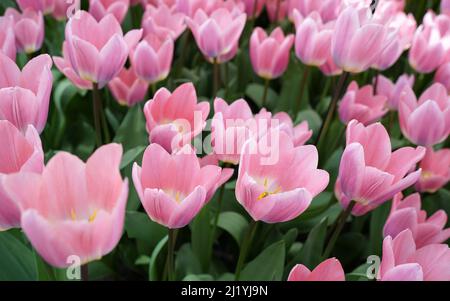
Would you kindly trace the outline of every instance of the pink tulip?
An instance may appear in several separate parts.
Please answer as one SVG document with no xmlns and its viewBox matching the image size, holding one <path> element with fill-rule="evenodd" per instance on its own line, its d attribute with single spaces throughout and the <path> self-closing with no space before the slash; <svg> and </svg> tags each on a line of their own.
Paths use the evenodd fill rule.
<svg viewBox="0 0 450 301">
<path fill-rule="evenodd" d="M 387 105 L 389 109 L 394 111 L 398 110 L 398 105 L 400 98 L 401 94 L 406 86 L 412 88 L 414 84 L 415 80 L 414 74 L 410 76 L 407 74 L 402 74 L 397 80 L 395 84 L 387 78 L 380 74 L 377 79 L 377 89 L 376 93 L 379 95 L 383 95 L 387 97 Z"/>
<path fill-rule="evenodd" d="M 147 122 L 146 127 L 149 134 L 149 141 L 152 143 L 158 143 L 169 152 L 171 152 L 182 147 L 187 144 L 196 136 L 201 133 L 206 124 L 206 120 L 210 109 L 208 102 L 203 102 L 197 103 L 197 97 L 195 89 L 192 83 L 187 83 L 180 86 L 171 93 L 167 89 L 162 88 L 157 91 L 154 97 L 145 104 L 144 111 Z"/>
<path fill-rule="evenodd" d="M 253 19 L 254 17 L 258 17 L 261 13 L 265 4 L 266 0 L 239 0 L 244 3 L 245 8 L 245 12 L 247 16 L 249 19 Z"/>
<path fill-rule="evenodd" d="M 148 83 L 138 78 L 133 68 L 132 67 L 128 69 L 124 68 L 117 77 L 110 81 L 108 86 L 112 93 L 115 99 L 122 105 L 132 106 L 141 101 L 144 100 L 146 93 L 148 89 Z"/>
<path fill-rule="evenodd" d="M 200 50 L 207 59 L 212 63 L 219 56 L 229 53 L 237 43 L 245 25 L 246 19 L 246 14 L 233 14 L 228 10 L 224 8 L 215 9 L 209 17 L 202 9 L 197 10 L 193 19 L 187 17 L 186 21 L 193 34 L 197 44 Z"/>
<path fill-rule="evenodd" d="M 130 4 L 130 0 L 89 0 L 89 12 L 98 22 L 108 14 L 112 14 L 117 20 L 120 24 L 124 20 Z"/>
<path fill-rule="evenodd" d="M 171 154 L 167 152 L 159 144 L 151 144 L 144 153 L 142 168 L 135 163 L 133 166 L 133 181 L 137 192 L 146 212 L 152 220 L 171 229 L 181 228 L 187 225 L 210 199 L 218 187 L 217 182 L 224 182 L 223 171 L 218 165 L 208 165 L 201 167 L 199 161 L 194 152 L 189 150 L 190 146 L 187 145 L 178 152 Z M 232 176 L 227 171 L 227 177 Z"/>
<path fill-rule="evenodd" d="M 404 92 L 400 98 L 399 107 L 399 120 L 401 129 L 404 136 L 414 144 L 426 146 L 431 146 L 439 143 L 445 140 L 450 133 L 450 99 L 444 86 L 436 82 L 426 90 L 420 97 L 418 101 L 414 93 L 411 88 L 405 86 Z"/>
<path fill-rule="evenodd" d="M 286 17 L 287 13 L 288 2 L 284 0 L 266 0 L 266 8 L 267 12 L 270 22 L 279 22 L 283 21 Z"/>
<path fill-rule="evenodd" d="M 342 74 L 343 72 L 343 70 L 336 65 L 331 54 L 331 52 L 325 63 L 319 67 L 322 73 L 327 76 L 337 76 Z"/>
<path fill-rule="evenodd" d="M 450 180 L 450 149 L 442 149 L 434 152 L 432 148 L 428 148 L 424 158 L 420 163 L 420 167 L 422 171 L 421 177 L 415 186 L 416 190 L 420 192 L 426 192 L 433 193 L 437 191 L 441 188 L 445 186 Z"/>
<path fill-rule="evenodd" d="M 394 197 L 390 214 L 384 226 L 384 237 L 390 236 L 394 238 L 404 230 L 409 229 L 413 236 L 416 246 L 419 248 L 432 244 L 441 243 L 445 242 L 450 236 L 450 228 L 444 230 L 447 220 L 447 214 L 441 209 L 428 218 L 425 210 L 421 210 L 421 199 L 419 193 L 415 193 L 403 199 L 401 193 Z"/>
<path fill-rule="evenodd" d="M 409 52 L 409 63 L 415 70 L 421 73 L 428 73 L 432 72 L 443 63 L 445 56 L 445 51 L 441 34 L 435 26 L 427 25 L 420 25 L 417 29 L 414 36 L 411 48 Z"/>
<path fill-rule="evenodd" d="M 37 252 L 50 264 L 56 267 L 63 268 L 70 266 L 69 256 L 78 256 L 83 264 L 100 258 L 111 251 L 118 243 L 122 235 L 128 191 L 128 180 L 123 181 L 119 170 L 122 154 L 122 147 L 117 144 L 109 144 L 98 148 L 86 163 L 71 154 L 64 152 L 57 153 L 48 163 L 41 174 L 25 172 L 10 176 L 3 181 L 6 192 L 19 206 L 21 210 L 21 225 L 24 232 Z"/>
<path fill-rule="evenodd" d="M 336 258 L 331 258 L 326 260 L 321 263 L 311 272 L 305 265 L 299 264 L 295 265 L 291 271 L 288 277 L 288 281 L 345 281 L 345 274 L 341 264 Z"/>
<path fill-rule="evenodd" d="M 42 46 L 44 39 L 44 19 L 41 11 L 36 12 L 30 9 L 26 9 L 22 14 L 16 10 L 12 8 L 8 8 L 5 13 L 5 16 L 11 16 L 14 20 L 14 31 L 16 39 L 16 47 L 19 52 L 25 52 L 26 54 L 30 54 L 35 52 L 39 50 Z"/>
<path fill-rule="evenodd" d="M 294 36 L 291 34 L 285 36 L 280 26 L 273 30 L 269 37 L 262 28 L 258 27 L 253 30 L 250 40 L 250 56 L 253 68 L 259 76 L 265 79 L 273 79 L 279 77 L 286 71 L 289 61 L 290 50 L 294 41 Z"/>
<path fill-rule="evenodd" d="M 0 18 L 0 51 L 15 61 L 16 57 L 16 46 L 14 30 L 14 19 L 11 17 L 4 16 Z"/>
<path fill-rule="evenodd" d="M 379 57 L 386 47 L 387 30 L 386 26 L 375 22 L 366 14 L 370 13 L 366 10 L 358 10 L 350 6 L 340 14 L 336 22 L 335 29 L 335 33 L 332 39 L 332 44 L 331 49 L 336 65 L 348 72 L 357 73 L 365 71 L 373 64 L 377 61 Z"/>
<path fill-rule="evenodd" d="M 323 0 L 319 1 L 315 0 L 288 0 L 288 8 L 287 8 L 290 20 L 294 20 L 294 11 L 296 10 L 305 18 L 312 13 L 315 12 L 319 13 L 321 17 L 324 22 L 328 22 L 336 19 L 340 11 L 341 4 L 342 0 Z"/>
<path fill-rule="evenodd" d="M 17 128 L 25 132 L 29 124 L 32 124 L 40 134 L 43 130 L 46 124 L 49 107 L 50 94 L 52 89 L 52 74 L 51 70 L 52 64 L 51 58 L 47 54 L 36 57 L 28 62 L 21 72 L 13 60 L 0 52 L 0 68 L 3 72 L 0 75 L 0 120 L 7 120 L 14 124 Z"/>
<path fill-rule="evenodd" d="M 186 27 L 184 20 L 184 14 L 175 11 L 164 4 L 162 4 L 157 7 L 152 5 L 148 5 L 143 16 L 142 21 L 142 27 L 144 30 L 144 35 L 151 33 L 155 34 L 160 37 L 169 37 L 175 41 L 184 31 Z"/>
<path fill-rule="evenodd" d="M 441 13 L 445 14 L 450 15 L 450 1 L 448 0 L 441 0 L 441 5 L 440 10 L 441 8 Z"/>
<path fill-rule="evenodd" d="M 414 148 L 410 147 L 404 147 L 392 152 L 390 138 L 385 128 L 379 122 L 366 127 L 361 123 L 354 120 L 348 124 L 346 135 L 346 146 L 341 159 L 338 177 L 335 188 L 336 195 L 343 208 L 347 208 L 351 201 L 357 202 L 352 211 L 353 216 L 361 216 L 376 208 L 399 192 L 413 185 L 420 177 L 421 169 L 413 171 L 415 166 L 423 157 L 425 153 L 425 148 L 421 147 Z"/>
<path fill-rule="evenodd" d="M 33 172 L 40 173 L 44 165 L 44 157 L 40 140 L 39 135 L 36 131 L 33 126 L 28 126 L 24 135 L 14 125 L 9 122 L 4 120 L 0 120 L 0 138 L 2 142 L 0 146 L 0 232 L 11 228 L 20 227 L 20 211 L 17 205 L 12 199 L 8 197 L 3 186 L 3 181 L 12 175 L 23 172 Z"/>
<path fill-rule="evenodd" d="M 67 19 L 68 15 L 70 12 L 70 8 L 75 4 L 76 4 L 75 0 L 72 2 L 65 0 L 54 0 L 54 9 L 52 13 L 52 16 L 56 19 L 61 21 Z"/>
<path fill-rule="evenodd" d="M 36 12 L 41 12 L 45 14 L 48 14 L 52 12 L 54 7 L 54 2 L 58 0 L 16 0 L 17 4 L 18 4 L 21 11 L 25 11 L 26 9 L 30 9 Z"/>
<path fill-rule="evenodd" d="M 174 42 L 170 37 L 162 38 L 159 37 L 154 34 L 149 34 L 137 45 L 135 49 L 131 51 L 130 58 L 131 56 L 131 63 L 138 77 L 151 84 L 164 80 L 169 74 L 172 62 L 174 50 Z"/>
<path fill-rule="evenodd" d="M 67 45 L 67 55 L 74 71 L 81 79 L 98 84 L 99 88 L 102 88 L 120 72 L 125 64 L 129 52 L 139 40 L 142 34 L 142 30 L 133 30 L 129 32 L 124 36 L 119 23 L 111 14 L 106 15 L 99 23 L 88 13 L 80 10 L 76 18 L 70 18 L 66 26 L 65 34 Z"/>
<path fill-rule="evenodd" d="M 297 56 L 304 64 L 312 66 L 320 66 L 326 63 L 331 54 L 330 50 L 333 33 L 333 28 L 331 24 L 323 24 L 320 15 L 316 12 L 314 12 L 305 19 L 295 9 L 294 16 L 296 27 L 295 51 Z"/>
<path fill-rule="evenodd" d="M 329 175 L 326 171 L 317 169 L 318 155 L 317 149 L 313 145 L 294 147 L 291 138 L 284 132 L 274 130 L 257 140 L 250 138 L 243 147 L 240 160 L 239 172 L 236 187 L 236 197 L 238 201 L 246 210 L 255 221 L 262 221 L 268 223 L 276 223 L 288 221 L 297 217 L 308 208 L 313 198 L 325 189 L 329 182 Z"/>
<path fill-rule="evenodd" d="M 432 244 L 421 248 L 417 248 L 411 230 L 407 229 L 397 235 L 395 239 L 389 236 L 384 239 L 383 244 L 383 255 L 379 272 L 378 279 L 382 281 L 450 281 L 450 250 L 447 244 Z"/>
<path fill-rule="evenodd" d="M 412 13 L 407 14 L 402 11 L 401 12 L 397 12 L 394 16 L 390 21 L 390 26 L 397 30 L 398 30 L 398 36 L 400 44 L 404 47 L 405 50 L 410 48 L 412 43 L 415 32 L 417 28 L 417 23 Z"/>
<path fill-rule="evenodd" d="M 344 124 L 348 124 L 351 120 L 355 119 L 365 125 L 367 125 L 379 120 L 386 114 L 388 110 L 386 106 L 387 97 L 383 95 L 378 95 L 374 94 L 373 87 L 372 85 L 367 85 L 363 87 L 359 88 L 357 83 L 354 80 L 349 86 L 346 93 L 340 103 L 338 110 L 340 119 Z"/>
<path fill-rule="evenodd" d="M 436 73 L 435 74 L 435 79 L 434 77 L 435 82 L 436 82 L 440 83 L 446 87 L 448 93 L 450 94 L 450 62 L 446 62 L 448 63 L 443 64 L 438 68 Z"/>
</svg>

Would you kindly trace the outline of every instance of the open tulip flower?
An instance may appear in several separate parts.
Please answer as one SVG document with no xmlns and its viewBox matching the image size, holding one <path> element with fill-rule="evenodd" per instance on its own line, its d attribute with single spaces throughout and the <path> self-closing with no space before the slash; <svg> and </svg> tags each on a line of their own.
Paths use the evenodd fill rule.
<svg viewBox="0 0 450 301">
<path fill-rule="evenodd" d="M 419 166 L 422 170 L 421 176 L 419 180 L 415 186 L 416 190 L 420 192 L 426 192 L 433 193 L 437 191 L 441 188 L 445 186 L 450 180 L 450 149 L 442 149 L 435 152 L 432 148 L 428 148 L 425 155 Z"/>
<path fill-rule="evenodd" d="M 117 102 L 123 105 L 132 106 L 137 103 L 144 100 L 146 93 L 148 89 L 148 83 L 137 77 L 135 70 L 132 67 L 128 69 L 124 68 L 118 75 L 118 76 L 111 81 L 108 86 Z"/>
<path fill-rule="evenodd" d="M 377 82 L 377 89 L 376 94 L 383 95 L 387 97 L 387 105 L 390 110 L 398 111 L 398 104 L 403 90 L 406 86 L 413 87 L 415 80 L 414 74 L 410 76 L 406 74 L 402 74 L 404 75 L 400 76 L 395 84 L 387 78 L 380 74 L 376 80 Z"/>
<path fill-rule="evenodd" d="M 144 30 L 144 35 L 151 33 L 155 34 L 160 37 L 168 37 L 175 41 L 186 29 L 186 25 L 184 21 L 184 14 L 178 12 L 164 4 L 162 4 L 157 7 L 152 5 L 148 5 L 142 19 L 142 27 Z"/>
<path fill-rule="evenodd" d="M 37 51 L 41 48 L 44 41 L 44 19 L 41 11 L 34 11 L 30 9 L 26 9 L 22 14 L 16 10 L 9 7 L 5 13 L 5 17 L 11 16 L 14 21 L 14 30 L 16 41 L 16 45 L 18 52 L 23 52 L 27 54 L 31 54 Z"/>
<path fill-rule="evenodd" d="M 321 263 L 312 271 L 311 271 L 305 266 L 301 264 L 297 264 L 291 271 L 288 277 L 288 281 L 345 281 L 345 274 L 341 264 L 336 258 L 331 258 L 326 260 Z"/>
<path fill-rule="evenodd" d="M 89 13 L 91 13 L 93 17 L 100 21 L 104 16 L 108 14 L 112 14 L 117 20 L 120 24 L 122 22 L 128 10 L 130 2 L 129 0 L 89 0 Z"/>
<path fill-rule="evenodd" d="M 29 9 L 33 10 L 37 12 L 41 12 L 45 14 L 51 13 L 53 11 L 55 3 L 56 2 L 61 1 L 59 0 L 16 0 L 17 3 L 22 11 Z"/>
</svg>

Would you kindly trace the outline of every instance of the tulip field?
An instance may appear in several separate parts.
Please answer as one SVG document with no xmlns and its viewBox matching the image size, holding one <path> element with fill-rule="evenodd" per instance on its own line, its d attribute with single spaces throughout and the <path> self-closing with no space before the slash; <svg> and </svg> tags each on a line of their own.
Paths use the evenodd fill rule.
<svg viewBox="0 0 450 301">
<path fill-rule="evenodd" d="M 24 0 L 0 0 L 0 280 L 53 281 L 399 281 L 450 281 L 450 139 L 450 0 Z"/>
</svg>

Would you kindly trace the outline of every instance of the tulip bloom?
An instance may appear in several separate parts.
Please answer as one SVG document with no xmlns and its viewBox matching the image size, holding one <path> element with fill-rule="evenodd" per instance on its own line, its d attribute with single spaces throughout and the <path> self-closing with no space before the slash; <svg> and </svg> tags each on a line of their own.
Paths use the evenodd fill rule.
<svg viewBox="0 0 450 301">
<path fill-rule="evenodd" d="M 54 0 L 54 8 L 52 12 L 52 16 L 56 19 L 60 21 L 67 19 L 70 12 L 69 9 L 75 4 L 74 0 L 73 3 L 66 0 Z M 73 12 L 76 12 L 74 8 Z"/>
<path fill-rule="evenodd" d="M 441 4 L 440 9 L 441 9 L 441 13 L 445 14 L 450 15 L 450 1 L 448 0 L 441 0 Z"/>
<path fill-rule="evenodd" d="M 288 4 L 287 1 L 279 0 L 266 0 L 266 9 L 270 22 L 279 22 L 283 21 L 286 17 L 287 13 L 287 8 Z"/>
<path fill-rule="evenodd" d="M 415 186 L 416 190 L 420 192 L 426 192 L 433 193 L 446 185 L 450 180 L 450 149 L 442 149 L 434 152 L 432 148 L 428 148 L 424 158 L 420 163 L 420 167 L 422 171 L 421 177 Z"/>
<path fill-rule="evenodd" d="M 242 149 L 238 178 L 236 184 L 236 197 L 238 201 L 246 210 L 255 221 L 262 221 L 268 223 L 277 223 L 292 220 L 304 212 L 309 206 L 313 198 L 327 187 L 329 180 L 329 175 L 326 171 L 317 169 L 318 159 L 317 149 L 313 145 L 294 147 L 291 139 L 285 132 L 274 130 L 259 139 L 249 139 Z"/>
<path fill-rule="evenodd" d="M 257 27 L 253 32 L 250 41 L 250 57 L 254 71 L 261 77 L 265 79 L 273 79 L 279 77 L 286 71 L 289 61 L 289 53 L 294 41 L 294 36 L 291 34 L 285 36 L 280 26 L 273 30 L 269 37 L 262 28 Z"/>
<path fill-rule="evenodd" d="M 349 86 L 345 95 L 339 105 L 339 109 L 338 110 L 340 119 L 344 124 L 348 124 L 351 120 L 355 119 L 365 125 L 370 124 L 382 118 L 388 111 L 386 107 L 387 97 L 382 95 L 374 95 L 372 85 L 367 85 L 359 89 L 357 82 L 353 81 Z"/>
<path fill-rule="evenodd" d="M 140 101 L 144 100 L 146 93 L 148 89 L 148 83 L 138 78 L 133 68 L 128 69 L 124 68 L 117 77 L 112 80 L 108 85 L 115 99 L 122 105 L 132 106 Z"/>
<path fill-rule="evenodd" d="M 238 43 L 239 38 L 244 28 L 246 20 L 246 14 L 233 14 L 228 10 L 224 8 L 215 9 L 209 17 L 202 9 L 197 10 L 193 19 L 189 18 L 186 19 L 187 24 L 191 30 L 199 48 L 208 61 L 213 62 L 220 56 L 230 52 L 234 46 Z"/>
<path fill-rule="evenodd" d="M 135 162 L 133 166 L 133 181 L 139 197 L 147 213 L 152 220 L 171 229 L 181 228 L 187 225 L 211 198 L 218 187 L 217 183 L 226 181 L 222 175 L 222 169 L 216 165 L 208 165 L 201 167 L 198 159 L 189 145 L 177 152 L 170 154 L 158 144 L 152 144 L 145 150 L 141 169 Z M 228 172 L 227 177 L 232 176 Z"/>
<path fill-rule="evenodd" d="M 382 281 L 450 281 L 450 250 L 447 244 L 431 244 L 421 248 L 416 247 L 411 230 L 407 229 L 398 234 L 393 240 L 391 236 L 386 237 L 383 242 L 383 254 L 378 279 Z"/>
<path fill-rule="evenodd" d="M 65 34 L 67 45 L 67 50 L 68 60 L 76 74 L 83 80 L 98 84 L 99 88 L 102 88 L 120 72 L 125 64 L 129 51 L 139 40 L 142 34 L 142 30 L 133 30 L 129 32 L 124 36 L 119 23 L 111 14 L 106 15 L 99 23 L 88 12 L 80 11 L 76 18 L 70 18 L 66 26 Z"/>
<path fill-rule="evenodd" d="M 137 75 L 143 80 L 151 84 L 164 80 L 169 74 L 172 62 L 174 49 L 174 41 L 169 37 L 165 38 L 161 38 L 153 34 L 149 34 L 137 45 L 135 49 L 131 51 L 131 63 Z"/>
<path fill-rule="evenodd" d="M 17 4 L 18 4 L 21 11 L 26 11 L 24 10 L 28 9 L 32 10 L 36 12 L 41 12 L 45 14 L 48 14 L 52 12 L 55 4 L 54 4 L 56 0 L 16 0 Z"/>
<path fill-rule="evenodd" d="M 14 30 L 14 19 L 11 17 L 4 16 L 0 18 L 0 52 L 2 52 L 15 61 L 16 57 L 16 46 Z"/>
<path fill-rule="evenodd" d="M 439 143 L 445 140 L 448 136 L 450 132 L 450 100 L 444 86 L 438 83 L 436 83 L 431 86 L 422 94 L 418 101 L 411 88 L 406 86 L 399 103 L 399 117 L 400 125 L 403 135 L 414 144 L 426 146 L 431 146 Z"/>
<path fill-rule="evenodd" d="M 50 94 L 52 89 L 52 74 L 51 70 L 52 64 L 51 58 L 47 54 L 41 55 L 29 61 L 21 72 L 13 60 L 0 52 L 0 65 L 3 72 L 0 76 L 0 120 L 7 120 L 14 124 L 20 130 L 25 131 L 30 124 L 34 125 L 38 132 L 42 132 L 46 124 L 49 107 Z"/>
<path fill-rule="evenodd" d="M 371 19 L 367 17 L 367 10 L 359 10 L 353 7 L 349 6 L 339 16 L 336 22 L 335 29 L 331 45 L 331 49 L 335 63 L 345 71 L 353 73 L 359 73 L 367 70 L 370 66 L 376 62 L 382 52 L 385 48 L 387 32 L 386 26 L 375 22 Z"/>
<path fill-rule="evenodd" d="M 16 203 L 7 195 L 3 186 L 3 181 L 11 175 L 23 172 L 33 172 L 40 173 L 44 165 L 44 157 L 40 140 L 39 135 L 33 126 L 28 126 L 24 135 L 12 124 L 5 120 L 0 120 L 0 138 L 2 142 L 0 146 L 0 232 L 11 228 L 20 227 L 20 210 Z"/>
<path fill-rule="evenodd" d="M 301 16 L 306 17 L 315 12 L 319 13 L 322 19 L 326 22 L 332 21 L 336 19 L 341 9 L 342 4 L 342 0 L 323 0 L 319 1 L 315 0 L 288 0 L 288 9 L 287 7 L 289 17 L 292 21 L 294 18 L 294 13 L 297 9 Z"/>
<path fill-rule="evenodd" d="M 161 88 L 156 92 L 154 97 L 145 104 L 144 111 L 146 119 L 146 128 L 149 135 L 149 141 L 152 143 L 158 143 L 169 152 L 180 148 L 189 143 L 196 136 L 201 133 L 206 124 L 206 120 L 210 109 L 208 102 L 203 102 L 197 103 L 197 98 L 195 89 L 192 83 L 187 83 L 180 86 L 171 93 L 166 88 Z"/>
<path fill-rule="evenodd" d="M 122 22 L 128 10 L 130 4 L 128 0 L 89 0 L 89 13 L 98 21 L 99 21 L 108 14 L 112 14 L 116 18 L 119 23 L 123 23 Z"/>
<path fill-rule="evenodd" d="M 430 244 L 443 243 L 450 237 L 450 228 L 444 229 L 447 221 L 447 214 L 441 209 L 428 218 L 425 210 L 421 210 L 421 200 L 419 192 L 402 199 L 401 192 L 394 197 L 390 214 L 384 226 L 384 237 L 389 236 L 394 238 L 404 230 L 409 229 L 412 234 L 417 247 L 420 248 Z"/>
<path fill-rule="evenodd" d="M 379 122 L 366 127 L 354 119 L 347 125 L 346 140 L 347 145 L 343 153 L 340 164 L 339 173 L 335 188 L 336 195 L 343 208 L 347 208 L 352 200 L 356 202 L 351 214 L 361 216 L 376 208 L 399 192 L 415 184 L 420 176 L 421 170 L 412 171 L 417 163 L 422 159 L 425 153 L 425 148 L 421 147 L 414 148 L 410 147 L 404 147 L 392 152 L 390 138 L 385 128 Z"/>
<path fill-rule="evenodd" d="M 435 79 L 434 77 L 435 82 L 436 82 L 440 83 L 446 87 L 448 93 L 450 94 L 450 62 L 443 64 L 440 66 L 435 74 Z"/>
<path fill-rule="evenodd" d="M 398 78 L 395 84 L 387 78 L 380 74 L 377 79 L 377 88 L 376 95 L 383 95 L 387 97 L 387 105 L 389 109 L 394 111 L 398 110 L 398 105 L 400 98 L 401 94 L 406 86 L 412 88 L 414 84 L 415 80 L 414 74 L 410 76 L 406 74 L 404 74 Z"/>
<path fill-rule="evenodd" d="M 142 27 L 144 30 L 144 34 L 145 36 L 151 33 L 161 37 L 167 38 L 168 37 L 175 41 L 185 30 L 186 26 L 184 19 L 184 14 L 175 11 L 164 4 L 161 4 L 156 7 L 152 5 L 148 5 L 143 16 L 142 21 Z"/>
<path fill-rule="evenodd" d="M 265 4 L 266 0 L 239 0 L 244 3 L 245 8 L 245 12 L 248 18 L 251 19 L 258 17 L 261 13 Z"/>
<path fill-rule="evenodd" d="M 119 169 L 122 155 L 122 147 L 117 144 L 109 144 L 98 148 L 86 163 L 71 154 L 64 152 L 57 153 L 48 163 L 41 174 L 23 172 L 9 177 L 2 181 L 8 195 L 18 204 L 21 211 L 21 227 L 33 246 L 46 262 L 58 268 L 64 268 L 70 265 L 69 256 L 78 256 L 83 264 L 99 259 L 113 249 L 119 241 L 123 230 L 126 203 L 128 195 L 128 180 L 122 180 Z"/>
<path fill-rule="evenodd" d="M 14 20 L 14 31 L 16 39 L 16 47 L 19 52 L 25 52 L 26 54 L 30 54 L 35 52 L 39 50 L 42 46 L 44 39 L 44 20 L 42 12 L 29 9 L 24 10 L 22 14 L 16 10 L 12 8 L 8 8 L 5 13 L 5 16 L 12 16 Z"/>
<path fill-rule="evenodd" d="M 443 38 L 437 27 L 430 25 L 420 25 L 417 29 L 414 36 L 411 48 L 409 52 L 409 63 L 415 70 L 421 73 L 428 73 L 432 72 L 443 63 L 445 56 L 445 51 L 443 43 Z"/>
<path fill-rule="evenodd" d="M 331 258 L 326 260 L 321 263 L 311 272 L 305 265 L 299 264 L 295 265 L 291 271 L 288 277 L 288 281 L 345 281 L 345 274 L 341 264 L 336 258 Z"/>
</svg>

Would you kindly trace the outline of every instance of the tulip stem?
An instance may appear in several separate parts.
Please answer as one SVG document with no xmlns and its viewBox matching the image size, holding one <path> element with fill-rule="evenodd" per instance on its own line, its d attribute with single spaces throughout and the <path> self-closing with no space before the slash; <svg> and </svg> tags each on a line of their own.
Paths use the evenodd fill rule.
<svg viewBox="0 0 450 301">
<path fill-rule="evenodd" d="M 342 230 L 345 224 L 347 219 L 351 213 L 356 203 L 356 202 L 352 200 L 349 204 L 346 209 L 342 211 L 336 220 L 335 224 L 332 229 L 332 233 L 327 245 L 323 254 L 323 259 L 328 259 Z"/>
<path fill-rule="evenodd" d="M 217 60 L 217 58 L 215 58 L 213 62 L 213 71 L 214 75 L 213 90 L 213 97 L 215 98 L 219 89 L 220 81 L 220 73 L 219 64 Z"/>
<path fill-rule="evenodd" d="M 173 281 L 175 280 L 174 269 L 174 253 L 175 245 L 176 241 L 177 231 L 176 229 L 169 229 L 168 232 L 168 254 L 167 261 L 168 279 L 169 281 Z"/>
<path fill-rule="evenodd" d="M 269 87 L 270 81 L 269 79 L 265 79 L 265 83 L 263 95 L 262 102 L 262 107 L 265 107 L 268 93 L 268 89 Z"/>
<path fill-rule="evenodd" d="M 395 117 L 395 111 L 390 111 L 389 114 L 388 127 L 387 129 L 389 134 L 391 134 L 392 128 L 394 123 Z"/>
<path fill-rule="evenodd" d="M 300 85 L 300 89 L 297 101 L 295 108 L 295 114 L 297 114 L 301 108 L 301 105 L 303 98 L 306 85 L 306 83 L 308 79 L 310 68 L 309 66 L 305 66 L 302 77 L 302 81 Z"/>
<path fill-rule="evenodd" d="M 315 142 L 317 148 L 320 144 L 322 139 L 326 136 L 326 134 L 334 116 L 335 110 L 336 112 L 337 103 L 343 90 L 345 86 L 345 84 L 350 75 L 348 72 L 345 72 L 340 76 L 338 84 L 334 92 L 334 94 L 329 107 L 328 110 L 325 120 L 322 124 Z"/>
<path fill-rule="evenodd" d="M 239 280 L 242 269 L 247 257 L 250 246 L 251 245 L 258 226 L 258 222 L 252 219 L 252 223 L 248 226 L 248 230 L 246 236 L 243 241 L 242 244 L 237 264 L 236 268 L 235 277 L 235 281 Z"/>
<path fill-rule="evenodd" d="M 102 144 L 102 137 L 101 120 L 101 116 L 102 106 L 101 99 L 97 83 L 93 83 L 93 105 L 94 123 L 96 135 L 96 139 L 97 147 L 100 147 Z"/>
<path fill-rule="evenodd" d="M 220 189 L 218 199 L 217 205 L 217 209 L 215 213 L 214 221 L 212 231 L 211 229 L 210 237 L 208 255 L 208 264 L 206 272 L 209 270 L 209 263 L 210 263 L 213 251 L 214 240 L 218 222 L 222 206 L 222 202 L 225 190 L 225 184 L 223 184 Z"/>
<path fill-rule="evenodd" d="M 81 265 L 81 280 L 84 281 L 89 281 L 89 272 L 88 265 L 87 263 L 83 265 Z"/>
</svg>

